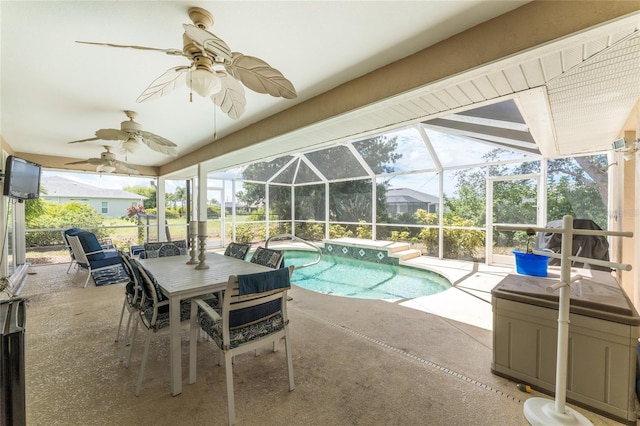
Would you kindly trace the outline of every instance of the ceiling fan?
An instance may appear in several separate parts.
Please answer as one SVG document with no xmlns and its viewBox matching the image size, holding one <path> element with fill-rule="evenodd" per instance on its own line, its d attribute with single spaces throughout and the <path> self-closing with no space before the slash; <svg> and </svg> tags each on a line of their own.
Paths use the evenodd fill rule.
<svg viewBox="0 0 640 426">
<path fill-rule="evenodd" d="M 111 147 L 104 145 L 105 151 L 101 153 L 100 158 L 90 158 L 85 160 L 67 163 L 64 165 L 91 164 L 97 166 L 96 171 L 103 173 L 111 173 L 118 169 L 123 172 L 130 174 L 141 174 L 138 170 L 126 163 L 116 160 L 115 154 L 110 151 Z"/>
<path fill-rule="evenodd" d="M 72 141 L 68 143 L 77 143 L 97 140 L 118 141 L 122 142 L 122 148 L 124 152 L 135 152 L 140 144 L 143 143 L 153 150 L 166 155 L 177 156 L 176 144 L 158 135 L 142 130 L 142 126 L 133 119 L 137 117 L 137 112 L 125 110 L 124 112 L 129 119 L 121 122 L 121 129 L 101 129 L 95 132 L 96 137 L 80 140 Z"/>
<path fill-rule="evenodd" d="M 295 99 L 297 94 L 293 84 L 280 72 L 261 59 L 231 51 L 228 45 L 221 39 L 207 30 L 214 22 L 212 14 L 202 8 L 194 7 L 189 9 L 189 17 L 195 25 L 184 24 L 183 49 L 166 49 L 129 45 L 80 41 L 78 43 L 144 50 L 160 51 L 170 55 L 184 56 L 190 60 L 190 65 L 170 68 L 148 86 L 137 99 L 139 103 L 166 95 L 185 82 L 190 88 L 201 96 L 210 98 L 226 114 L 233 119 L 239 118 L 245 110 L 246 102 L 243 85 L 256 92 L 289 99 Z"/>
</svg>

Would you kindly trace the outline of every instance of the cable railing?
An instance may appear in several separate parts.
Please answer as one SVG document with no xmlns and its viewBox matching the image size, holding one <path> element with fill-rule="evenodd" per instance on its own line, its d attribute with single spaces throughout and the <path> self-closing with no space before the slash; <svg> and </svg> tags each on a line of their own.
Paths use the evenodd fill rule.
<svg viewBox="0 0 640 426">
<path fill-rule="evenodd" d="M 314 261 L 308 263 L 301 266 L 297 266 L 294 268 L 299 269 L 312 266 L 318 264 L 321 260 L 322 256 L 322 252 L 320 248 L 310 242 L 295 236 L 291 234 L 278 234 L 269 237 L 264 244 L 267 249 L 270 241 L 287 239 L 293 241 L 297 241 L 306 245 L 312 248 L 317 252 L 318 256 Z"/>
</svg>

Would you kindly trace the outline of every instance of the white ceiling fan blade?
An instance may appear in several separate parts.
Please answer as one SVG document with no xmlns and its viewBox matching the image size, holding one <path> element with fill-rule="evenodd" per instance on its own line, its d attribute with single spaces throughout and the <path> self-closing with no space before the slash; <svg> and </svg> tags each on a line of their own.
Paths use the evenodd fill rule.
<svg viewBox="0 0 640 426">
<path fill-rule="evenodd" d="M 65 163 L 65 165 L 69 165 L 84 164 L 88 164 L 90 163 L 89 160 L 82 160 L 80 161 Z"/>
<path fill-rule="evenodd" d="M 68 142 L 70 144 L 75 143 L 79 143 L 83 142 L 99 140 L 99 138 L 95 137 L 94 138 L 90 138 L 81 140 L 79 140 Z"/>
<path fill-rule="evenodd" d="M 143 102 L 161 97 L 171 92 L 185 83 L 184 78 L 179 78 L 192 67 L 180 66 L 169 69 L 151 83 L 149 87 L 143 91 L 136 101 L 140 103 Z"/>
<path fill-rule="evenodd" d="M 120 161 L 114 160 L 113 165 L 117 168 L 127 173 L 132 174 L 140 174 L 140 172 L 126 163 Z"/>
<path fill-rule="evenodd" d="M 215 58 L 218 58 L 222 60 L 229 61 L 232 59 L 231 51 L 228 45 L 223 40 L 206 30 L 197 27 L 191 24 L 183 24 L 187 37 L 200 46 L 209 54 Z"/>
<path fill-rule="evenodd" d="M 293 85 L 281 72 L 274 68 L 264 61 L 258 58 L 250 56 L 246 56 L 237 52 L 233 52 L 233 57 L 230 63 L 225 65 L 226 69 L 231 75 L 239 80 L 248 88 L 259 93 L 269 94 L 275 97 L 281 97 L 289 99 L 293 99 L 297 98 L 297 94 Z"/>
<path fill-rule="evenodd" d="M 218 72 L 217 76 L 221 78 L 222 84 L 222 89 L 217 93 L 210 97 L 217 106 L 232 119 L 237 119 L 244 113 L 246 105 L 246 99 L 244 93 L 244 87 L 234 78 L 226 73 Z"/>
<path fill-rule="evenodd" d="M 100 158 L 88 158 L 90 159 L 73 162 L 65 163 L 65 165 L 90 164 L 95 165 L 103 165 L 108 164 L 104 159 Z"/>
<path fill-rule="evenodd" d="M 185 56 L 183 51 L 178 49 L 166 49 L 147 47 L 143 46 L 129 45 L 123 45 L 108 43 L 94 42 L 80 41 L 76 41 L 76 43 L 86 44 L 120 48 L 128 48 L 140 50 L 144 50 L 157 51 L 165 53 L 170 55 L 174 55 Z"/>
<path fill-rule="evenodd" d="M 101 129 L 96 132 L 96 137 L 101 140 L 114 140 L 118 141 L 127 140 L 129 136 L 128 133 L 122 131 L 117 129 Z"/>
<path fill-rule="evenodd" d="M 141 141 L 145 144 L 151 149 L 166 155 L 174 156 L 178 155 L 176 148 L 176 144 L 162 137 L 146 131 L 140 131 Z"/>
</svg>

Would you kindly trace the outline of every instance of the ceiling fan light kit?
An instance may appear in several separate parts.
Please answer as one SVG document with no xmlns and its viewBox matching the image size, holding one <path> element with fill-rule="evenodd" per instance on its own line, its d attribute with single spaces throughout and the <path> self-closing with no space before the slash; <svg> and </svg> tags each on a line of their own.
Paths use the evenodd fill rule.
<svg viewBox="0 0 640 426">
<path fill-rule="evenodd" d="M 209 97 L 221 91 L 222 87 L 222 80 L 212 72 L 201 68 L 197 68 L 193 71 L 189 72 L 186 76 L 187 86 L 198 94 L 203 97 Z"/>
<path fill-rule="evenodd" d="M 110 173 L 114 172 L 116 168 L 114 166 L 104 165 L 99 165 L 96 167 L 96 171 L 100 173 Z"/>
<path fill-rule="evenodd" d="M 133 153 L 137 151 L 139 144 L 138 140 L 133 137 L 130 137 L 130 138 L 123 142 L 122 145 L 123 149 L 127 152 Z"/>
</svg>

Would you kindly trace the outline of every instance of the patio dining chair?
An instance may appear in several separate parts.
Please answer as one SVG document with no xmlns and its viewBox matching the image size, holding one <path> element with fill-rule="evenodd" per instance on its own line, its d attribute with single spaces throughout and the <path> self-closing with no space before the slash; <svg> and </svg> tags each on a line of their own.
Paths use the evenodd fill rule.
<svg viewBox="0 0 640 426">
<path fill-rule="evenodd" d="M 128 311 L 128 317 L 125 329 L 124 338 L 121 349 L 120 360 L 123 361 L 125 348 L 128 343 L 131 329 L 131 323 L 133 319 L 133 329 L 137 328 L 138 318 L 143 292 L 141 285 L 141 277 L 137 267 L 133 265 L 133 260 L 127 253 L 119 252 L 119 256 L 124 270 L 130 280 L 125 287 L 125 295 L 117 330 L 115 342 L 119 342 L 120 333 L 124 316 L 125 310 Z M 125 365 L 128 366 L 128 359 Z"/>
<path fill-rule="evenodd" d="M 241 243 L 231 242 L 225 250 L 224 255 L 232 257 L 239 259 L 245 260 L 249 252 L 251 245 L 249 244 L 245 244 Z"/>
<path fill-rule="evenodd" d="M 114 269 L 118 270 L 122 264 L 118 255 L 117 251 L 109 249 L 105 250 L 101 245 L 95 234 L 85 231 L 72 235 L 68 235 L 67 237 L 72 249 L 73 253 L 78 269 L 86 269 L 88 272 L 84 285 L 86 287 L 90 278 L 94 272 L 110 269 Z"/>
<path fill-rule="evenodd" d="M 179 241 L 164 242 L 144 243 L 144 250 L 145 258 L 153 258 L 173 256 L 180 255 L 188 255 L 187 244 L 186 240 L 177 240 Z"/>
<path fill-rule="evenodd" d="M 253 263 L 269 267 L 274 269 L 278 269 L 282 267 L 283 262 L 284 258 L 284 252 L 280 250 L 275 250 L 262 247 L 257 247 L 250 261 L 252 263 Z"/>
<path fill-rule="evenodd" d="M 287 315 L 287 291 L 290 287 L 290 277 L 295 267 L 291 266 L 272 271 L 229 277 L 222 303 L 212 306 L 199 299 L 193 299 L 191 304 L 189 382 L 193 384 L 196 380 L 197 348 L 196 332 L 201 328 L 208 334 L 221 351 L 219 363 L 224 359 L 228 409 L 228 423 L 232 426 L 235 422 L 235 403 L 233 381 L 233 356 L 253 350 L 272 343 L 275 352 L 277 343 L 284 337 L 290 392 L 294 389 L 294 378 L 291 346 L 289 332 L 289 321 Z"/>
<path fill-rule="evenodd" d="M 160 290 L 159 284 L 153 275 L 135 259 L 130 259 L 132 266 L 138 270 L 141 283 L 142 293 L 142 298 L 139 310 L 139 319 L 138 324 L 142 324 L 146 330 L 144 347 L 140 369 L 136 386 L 135 395 L 139 397 L 144 377 L 146 364 L 151 336 L 151 332 L 156 332 L 161 329 L 168 328 L 170 324 L 169 303 L 168 299 Z M 190 300 L 181 301 L 180 314 L 181 321 L 189 321 L 191 306 Z M 125 365 L 128 366 L 133 352 L 136 333 L 138 327 L 136 326 L 133 330 L 128 358 Z M 218 299 L 214 295 L 212 298 L 202 299 L 204 304 L 211 306 L 217 304 Z"/>
</svg>

